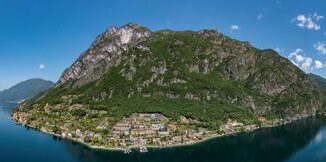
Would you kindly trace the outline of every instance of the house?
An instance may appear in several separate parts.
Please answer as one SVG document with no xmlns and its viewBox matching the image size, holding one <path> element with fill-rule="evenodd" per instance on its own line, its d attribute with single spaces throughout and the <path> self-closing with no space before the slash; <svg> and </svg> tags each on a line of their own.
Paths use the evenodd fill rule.
<svg viewBox="0 0 326 162">
<path fill-rule="evenodd" d="M 177 128 L 175 124 L 167 124 L 167 127 L 168 131 L 173 132 L 174 132 L 178 129 Z"/>
<path fill-rule="evenodd" d="M 158 132 L 158 135 L 161 137 L 165 137 L 170 135 L 171 134 L 167 131 L 162 131 Z"/>
<path fill-rule="evenodd" d="M 165 131 L 166 129 L 165 125 L 163 124 L 152 124 L 151 127 L 153 130 L 160 131 Z"/>
<path fill-rule="evenodd" d="M 151 114 L 150 118 L 152 119 L 150 120 L 159 121 L 163 121 L 165 118 L 162 114 L 156 113 L 152 114 Z"/>
<path fill-rule="evenodd" d="M 130 128 L 128 127 L 124 127 L 114 126 L 113 129 L 114 131 L 123 132 L 129 131 Z"/>
<path fill-rule="evenodd" d="M 144 128 L 146 129 L 132 129 L 131 131 L 131 135 L 134 136 L 154 136 L 156 135 L 156 131 L 152 130 L 154 129 L 150 129 Z"/>
</svg>

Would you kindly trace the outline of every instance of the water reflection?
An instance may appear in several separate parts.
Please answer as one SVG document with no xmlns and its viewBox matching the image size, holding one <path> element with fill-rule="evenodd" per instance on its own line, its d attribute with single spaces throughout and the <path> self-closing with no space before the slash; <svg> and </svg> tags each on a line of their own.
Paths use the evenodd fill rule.
<svg viewBox="0 0 326 162">
<path fill-rule="evenodd" d="M 318 133 L 316 135 L 310 142 L 309 144 L 308 144 L 302 149 L 295 153 L 292 157 L 287 160 L 287 162 L 306 161 L 318 162 L 322 162 L 326 161 L 326 127 L 322 127 Z"/>
<path fill-rule="evenodd" d="M 196 145 L 165 149 L 152 149 L 149 153 L 143 154 L 135 152 L 127 155 L 120 152 L 95 150 L 89 149 L 79 144 L 65 141 L 64 143 L 71 154 L 72 154 L 81 161 L 86 162 L 90 161 L 95 162 L 124 162 L 128 161 L 137 162 L 199 162 L 210 162 L 214 161 L 229 162 L 247 161 L 254 162 L 268 162 L 283 161 L 297 154 L 303 154 L 299 152 L 312 141 L 315 142 L 324 142 L 323 146 L 326 146 L 326 141 L 322 139 L 325 138 L 325 133 L 319 134 L 321 126 L 325 123 L 320 119 L 310 118 L 305 120 L 299 121 L 288 125 L 275 128 L 269 128 L 263 129 L 250 133 L 244 133 L 233 136 L 213 139 Z M 290 161 L 301 161 L 300 158 Z"/>
</svg>

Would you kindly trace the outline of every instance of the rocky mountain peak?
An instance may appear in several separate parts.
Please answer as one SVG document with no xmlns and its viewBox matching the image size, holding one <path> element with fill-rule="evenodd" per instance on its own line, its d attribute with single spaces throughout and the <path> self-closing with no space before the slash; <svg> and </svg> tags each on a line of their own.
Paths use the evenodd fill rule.
<svg viewBox="0 0 326 162">
<path fill-rule="evenodd" d="M 90 81 L 98 79 L 104 73 L 107 68 L 120 64 L 121 60 L 120 54 L 124 51 L 128 50 L 129 47 L 137 44 L 141 42 L 146 40 L 151 34 L 150 30 L 137 24 L 130 23 L 118 28 L 115 26 L 113 26 L 108 29 L 97 37 L 96 39 L 89 49 L 83 53 L 73 65 L 64 71 L 64 72 L 59 80 L 59 84 L 65 83 L 70 80 L 79 80 L 80 84 L 86 83 Z"/>
<path fill-rule="evenodd" d="M 95 45 L 102 42 L 103 41 L 107 41 L 105 40 L 112 39 L 117 41 L 122 45 L 124 45 L 130 43 L 139 41 L 149 36 L 151 32 L 150 30 L 137 24 L 130 23 L 118 28 L 115 26 L 113 26 L 106 30 L 105 32 L 98 36 L 98 37 L 94 43 Z"/>
</svg>

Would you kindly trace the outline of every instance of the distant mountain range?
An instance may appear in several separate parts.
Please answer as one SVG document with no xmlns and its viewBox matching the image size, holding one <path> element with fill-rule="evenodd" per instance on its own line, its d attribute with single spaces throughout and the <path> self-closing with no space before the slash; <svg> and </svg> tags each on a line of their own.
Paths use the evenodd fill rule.
<svg viewBox="0 0 326 162">
<path fill-rule="evenodd" d="M 49 89 L 54 86 L 54 83 L 50 81 L 48 81 L 41 79 L 31 79 L 21 82 L 14 86 L 6 90 L 0 91 L 0 102 L 18 102 L 22 100 L 24 100 L 35 97 L 36 95 Z"/>
</svg>

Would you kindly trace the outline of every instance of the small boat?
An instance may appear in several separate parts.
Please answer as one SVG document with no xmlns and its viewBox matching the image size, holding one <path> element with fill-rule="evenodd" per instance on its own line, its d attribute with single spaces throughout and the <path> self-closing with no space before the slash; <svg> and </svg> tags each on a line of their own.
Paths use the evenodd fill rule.
<svg viewBox="0 0 326 162">
<path fill-rule="evenodd" d="M 128 154 L 132 152 L 130 149 L 127 149 L 123 151 L 125 152 L 123 153 Z"/>
<path fill-rule="evenodd" d="M 148 149 L 144 146 L 143 146 L 139 148 L 141 153 L 147 153 L 148 151 Z"/>
</svg>

